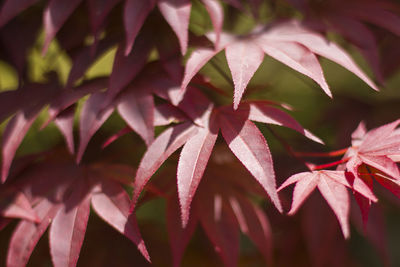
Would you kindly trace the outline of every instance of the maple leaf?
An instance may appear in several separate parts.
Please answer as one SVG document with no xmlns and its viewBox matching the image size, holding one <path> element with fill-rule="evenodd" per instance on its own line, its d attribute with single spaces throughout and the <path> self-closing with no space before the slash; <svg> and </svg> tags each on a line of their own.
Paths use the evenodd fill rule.
<svg viewBox="0 0 400 267">
<path fill-rule="evenodd" d="M 94 163 L 90 165 L 75 165 L 73 161 L 63 153 L 59 154 L 47 155 L 41 162 L 31 164 L 28 169 L 18 176 L 13 186 L 22 192 L 17 194 L 15 203 L 4 210 L 4 216 L 23 218 L 18 224 L 11 237 L 7 259 L 7 264 L 11 266 L 17 265 L 22 266 L 27 263 L 32 252 L 40 238 L 49 226 L 50 252 L 54 266 L 75 266 L 77 262 L 85 234 L 91 205 L 97 214 L 118 231 L 136 244 L 139 250 L 149 262 L 150 258 L 139 232 L 135 217 L 129 213 L 130 198 L 120 183 L 131 184 L 130 178 L 133 173 L 133 169 L 127 165 L 103 163 Z M 28 208 L 29 204 L 33 205 L 33 210 Z"/>
<path fill-rule="evenodd" d="M 349 238 L 350 234 L 349 223 L 350 199 L 346 187 L 351 188 L 372 201 L 376 202 L 377 200 L 368 186 L 363 183 L 359 183 L 350 185 L 345 176 L 345 171 L 334 171 L 322 170 L 318 171 L 306 172 L 295 174 L 288 178 L 280 187 L 278 191 L 296 182 L 296 185 L 293 194 L 293 199 L 291 208 L 288 214 L 294 214 L 315 188 L 318 187 L 320 192 L 334 212 L 341 226 L 342 231 L 345 238 Z"/>
<path fill-rule="evenodd" d="M 329 88 L 325 80 L 320 64 L 316 55 L 325 57 L 337 63 L 352 72 L 374 89 L 378 90 L 376 86 L 359 68 L 347 53 L 338 46 L 326 39 L 322 35 L 307 28 L 298 21 L 294 20 L 286 22 L 276 23 L 264 29 L 256 28 L 253 32 L 246 36 L 241 36 L 237 37 L 226 33 L 221 34 L 219 44 L 215 49 L 205 48 L 200 48 L 194 51 L 185 66 L 185 74 L 181 85 L 183 92 L 191 80 L 202 67 L 213 57 L 221 51 L 225 49 L 226 56 L 235 86 L 234 91 L 234 109 L 238 108 L 242 96 L 248 83 L 263 60 L 264 53 L 287 65 L 293 69 L 309 77 L 319 84 L 326 94 L 331 95 Z M 217 38 L 212 32 L 207 36 L 212 42 L 216 43 Z"/>
<path fill-rule="evenodd" d="M 312 25 L 321 30 L 325 31 L 333 30 L 337 32 L 355 45 L 369 62 L 378 80 L 382 82 L 383 78 L 381 70 L 381 65 L 380 52 L 378 48 L 378 43 L 379 39 L 369 25 L 375 25 L 380 27 L 399 36 L 400 18 L 394 11 L 400 7 L 393 2 L 370 0 L 364 1 L 354 0 L 348 1 L 344 4 L 337 4 L 337 1 L 324 1 L 323 6 L 319 3 L 294 0 L 288 0 L 298 8 L 304 12 L 308 24 Z M 314 13 L 313 10 L 319 10 Z"/>
</svg>

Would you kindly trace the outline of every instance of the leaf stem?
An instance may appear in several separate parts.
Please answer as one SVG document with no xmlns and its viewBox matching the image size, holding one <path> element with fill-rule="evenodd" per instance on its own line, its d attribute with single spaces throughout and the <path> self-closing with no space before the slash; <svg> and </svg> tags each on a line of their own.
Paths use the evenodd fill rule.
<svg viewBox="0 0 400 267">
<path fill-rule="evenodd" d="M 347 162 L 350 158 L 346 158 L 333 162 L 325 164 L 317 165 L 312 168 L 312 170 L 318 170 L 327 168 L 339 165 L 340 164 Z"/>
<path fill-rule="evenodd" d="M 349 148 L 343 148 L 343 149 L 327 152 L 298 152 L 294 151 L 293 153 L 297 156 L 302 157 L 335 157 L 344 155 L 348 149 Z"/>
</svg>

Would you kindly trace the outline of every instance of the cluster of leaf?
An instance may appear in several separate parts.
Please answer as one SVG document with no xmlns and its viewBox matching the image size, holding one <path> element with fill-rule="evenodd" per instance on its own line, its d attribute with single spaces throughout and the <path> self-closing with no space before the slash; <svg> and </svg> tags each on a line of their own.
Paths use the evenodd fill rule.
<svg viewBox="0 0 400 267">
<path fill-rule="evenodd" d="M 226 266 L 236 266 L 239 252 L 239 231 L 248 235 L 270 265 L 273 260 L 271 227 L 265 213 L 252 199 L 268 197 L 279 212 L 284 212 L 277 188 L 273 161 L 267 141 L 255 122 L 281 126 L 295 130 L 309 139 L 319 143 L 324 143 L 303 127 L 289 114 L 287 105 L 269 100 L 242 100 L 251 79 L 267 55 L 310 78 L 332 97 L 318 57 L 324 57 L 340 65 L 357 76 L 372 88 L 378 91 L 378 86 L 357 65 L 347 51 L 326 37 L 325 33 L 334 31 L 356 46 L 370 63 L 379 83 L 397 68 L 381 70 L 396 49 L 385 49 L 386 56 L 377 48 L 378 35 L 388 31 L 395 35 L 400 35 L 399 6 L 391 1 L 322 1 L 271 1 L 209 0 L 193 1 L 208 12 L 213 29 L 202 37 L 190 32 L 191 0 L 109 0 L 74 0 L 68 1 L 6 0 L 0 5 L 0 55 L 2 60 L 15 68 L 19 79 L 18 89 L 0 92 L 0 119 L 5 126 L 2 136 L 2 158 L 0 194 L 0 229 L 5 227 L 13 217 L 21 219 L 11 237 L 7 258 L 8 266 L 24 266 L 40 238 L 49 226 L 50 252 L 54 266 L 73 266 L 77 263 L 85 233 L 91 206 L 103 220 L 133 241 L 146 259 L 151 260 L 137 225 L 135 211 L 138 205 L 150 199 L 144 191 L 162 192 L 167 201 L 167 221 L 174 266 L 179 266 L 185 249 L 199 222 Z M 339 220 L 344 236 L 348 238 L 350 200 L 346 187 L 351 189 L 361 209 L 365 224 L 371 203 L 378 201 L 372 190 L 372 178 L 400 197 L 400 173 L 396 163 L 400 157 L 400 133 L 396 129 L 400 120 L 368 132 L 362 124 L 352 136 L 352 146 L 345 150 L 344 158 L 334 164 L 317 166 L 306 164 L 311 172 L 293 174 L 279 189 L 296 182 L 290 214 L 294 213 L 317 186 Z M 134 168 L 111 159 L 94 160 L 86 150 L 92 138 L 115 111 L 127 125 L 104 142 L 104 148 L 123 135 L 133 131 L 144 141 L 146 148 L 135 173 Z M 14 156 L 32 125 L 44 109 L 48 115 L 42 129 L 53 121 L 64 137 L 70 156 L 58 148 L 15 160 Z M 41 27 L 44 32 L 42 51 L 43 55 L 48 51 L 51 43 L 57 43 L 72 62 L 66 82 L 62 82 L 50 71 L 42 82 L 33 80 L 28 55 L 36 43 Z M 252 13 L 256 18 L 262 6 L 275 10 L 277 17 L 267 24 L 260 24 L 244 35 L 224 31 L 224 19 L 230 12 Z M 198 71 L 224 50 L 233 83 L 233 105 L 224 99 L 231 94 L 215 85 Z M 155 183 L 146 188 L 150 179 L 170 156 L 181 148 L 176 173 L 176 185 L 159 186 Z M 104 53 L 115 47 L 116 51 L 110 76 L 90 77 L 86 72 Z M 246 168 L 257 183 L 242 178 L 241 171 L 227 177 L 222 167 L 233 168 Z M 278 5 L 304 15 L 302 20 L 280 16 Z M 243 166 L 225 164 L 227 151 L 218 152 L 225 145 Z M 79 144 L 75 147 L 74 119 L 79 118 Z M 337 164 L 338 170 L 323 170 Z"/>
</svg>

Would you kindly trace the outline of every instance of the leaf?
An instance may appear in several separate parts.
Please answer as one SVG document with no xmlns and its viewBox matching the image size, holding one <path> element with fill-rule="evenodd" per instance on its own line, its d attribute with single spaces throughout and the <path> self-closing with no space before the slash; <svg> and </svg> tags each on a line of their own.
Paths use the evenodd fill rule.
<svg viewBox="0 0 400 267">
<path fill-rule="evenodd" d="M 37 0 L 7 0 L 3 1 L 2 6 L 0 13 L 0 27 L 2 27 L 10 20 L 21 12 L 37 2 L 39 1 Z"/>
<path fill-rule="evenodd" d="M 139 196 L 145 185 L 151 177 L 168 157 L 188 141 L 198 131 L 196 127 L 191 127 L 191 123 L 187 122 L 169 128 L 159 135 L 148 148 L 141 161 L 136 174 L 134 184 L 134 189 L 132 199 L 131 211 L 134 209 Z"/>
<path fill-rule="evenodd" d="M 0 216 L 8 218 L 19 218 L 32 221 L 33 222 L 40 222 L 40 219 L 32 208 L 30 203 L 24 193 L 16 190 L 10 189 L 9 190 L 5 189 L 1 194 L 0 207 Z"/>
<path fill-rule="evenodd" d="M 140 84 L 139 86 L 132 85 L 125 90 L 121 95 L 117 101 L 117 107 L 118 111 L 121 116 L 130 127 L 145 141 L 146 145 L 148 145 L 153 141 L 154 137 L 154 133 L 153 129 L 154 125 L 154 104 L 153 97 L 150 92 L 145 90 L 147 88 L 140 88 Z"/>
<path fill-rule="evenodd" d="M 268 220 L 264 212 L 256 205 L 250 202 L 246 197 L 241 196 L 237 198 L 230 198 L 230 202 L 233 210 L 240 226 L 241 231 L 248 236 L 253 242 L 264 257 L 267 264 L 272 266 L 272 233 L 270 225 Z"/>
<path fill-rule="evenodd" d="M 347 240 L 350 235 L 349 217 L 350 205 L 350 201 L 348 193 L 344 186 L 340 184 L 336 183 L 329 179 L 326 179 L 321 177 L 321 179 L 318 184 L 318 188 L 319 190 L 334 212 L 339 221 L 344 236 Z"/>
<path fill-rule="evenodd" d="M 158 0 L 158 7 L 161 13 L 178 37 L 181 48 L 182 55 L 186 54 L 188 42 L 188 31 L 190 15 L 191 8 L 191 4 L 190 0 Z"/>
<path fill-rule="evenodd" d="M 264 37 L 273 41 L 297 42 L 308 48 L 312 52 L 322 56 L 335 62 L 352 72 L 372 88 L 378 91 L 377 87 L 354 62 L 346 52 L 334 43 L 327 40 L 321 35 L 306 28 L 297 21 L 295 20 L 288 22 L 279 24 L 272 28 L 264 34 Z"/>
<path fill-rule="evenodd" d="M 121 1 L 119 0 L 88 0 L 90 22 L 93 34 L 96 35 L 99 29 L 102 25 L 105 19 L 110 12 L 114 7 L 116 5 Z"/>
<path fill-rule="evenodd" d="M 49 120 L 40 127 L 43 128 L 50 122 L 56 118 L 61 112 L 75 103 L 76 103 L 82 98 L 88 94 L 92 94 L 97 92 L 107 87 L 107 79 L 101 78 L 93 79 L 81 85 L 73 90 L 64 90 L 52 100 L 48 111 L 49 113 Z"/>
<path fill-rule="evenodd" d="M 210 118 L 210 123 L 209 127 L 203 128 L 197 127 L 199 128 L 198 132 L 187 141 L 183 147 L 180 156 L 177 169 L 177 184 L 179 199 L 181 210 L 182 225 L 184 229 L 189 221 L 189 216 L 190 206 L 195 193 L 200 182 L 206 167 L 218 135 L 218 126 L 217 126 L 214 118 Z"/>
<path fill-rule="evenodd" d="M 180 122 L 187 119 L 186 117 L 179 109 L 168 103 L 164 104 L 163 104 L 155 106 L 154 113 L 154 126 L 164 126 L 170 124 L 174 122 Z"/>
<path fill-rule="evenodd" d="M 282 126 L 293 129 L 301 134 L 314 141 L 323 144 L 323 141 L 305 129 L 292 117 L 283 111 L 273 106 L 269 103 L 262 101 L 250 101 L 252 102 L 247 102 L 240 106 L 239 110 L 245 109 L 248 114 L 248 119 L 254 121 Z"/>
<path fill-rule="evenodd" d="M 152 42 L 150 36 L 144 34 L 137 36 L 134 46 L 129 54 L 125 56 L 124 53 L 122 44 L 120 44 L 117 50 L 114 61 L 113 65 L 112 72 L 109 79 L 109 87 L 107 93 L 107 100 L 106 104 L 109 104 L 118 93 L 133 80 L 146 63 L 150 52 L 152 48 Z"/>
<path fill-rule="evenodd" d="M 54 218 L 50 227 L 49 235 L 50 251 L 54 266 L 76 266 L 85 234 L 90 211 L 90 194 L 88 194 L 85 181 L 78 181 L 73 186 L 73 191 L 67 200 L 63 204 L 63 205 Z"/>
<path fill-rule="evenodd" d="M 34 209 L 37 214 L 42 221 L 38 224 L 28 221 L 21 221 L 14 230 L 11 239 L 9 243 L 9 247 L 7 257 L 7 266 L 13 267 L 14 266 L 26 266 L 32 252 L 40 238 L 44 233 L 54 217 L 61 206 L 44 199 L 44 200 L 39 203 Z"/>
<path fill-rule="evenodd" d="M 156 0 L 140 1 L 142 0 L 126 0 L 124 8 L 124 24 L 126 35 L 126 39 L 125 56 L 129 54 L 131 51 L 137 35 L 143 24 L 146 18 L 151 11 L 154 7 L 156 3 Z"/>
<path fill-rule="evenodd" d="M 4 183 L 7 178 L 12 161 L 17 150 L 23 139 L 31 126 L 39 114 L 41 107 L 36 107 L 26 111 L 20 111 L 10 120 L 5 129 L 2 138 L 2 165 L 1 182 Z"/>
<path fill-rule="evenodd" d="M 321 67 L 317 57 L 307 48 L 295 42 L 257 41 L 262 48 L 264 52 L 273 58 L 285 64 L 291 68 L 309 77 L 315 81 L 324 91 L 328 96 L 332 97 L 328 84 L 327 84 Z"/>
<path fill-rule="evenodd" d="M 202 0 L 203 3 L 206 8 L 208 13 L 209 13 L 214 29 L 216 37 L 215 46 L 218 47 L 219 43 L 220 34 L 222 30 L 224 18 L 224 12 L 223 8 L 220 3 L 216 0 Z"/>
<path fill-rule="evenodd" d="M 55 119 L 55 123 L 63 135 L 67 145 L 67 147 L 70 153 L 73 154 L 75 149 L 73 132 L 74 120 L 75 110 L 75 106 L 71 106 L 71 107 L 65 110 L 58 115 Z"/>
<path fill-rule="evenodd" d="M 232 44 L 231 44 L 226 47 L 226 56 L 228 63 L 232 76 L 235 88 L 234 91 L 234 109 L 237 109 L 243 94 L 246 88 L 248 83 L 262 62 L 264 57 L 264 53 L 260 47 L 256 44 L 250 41 L 238 41 Z"/>
<path fill-rule="evenodd" d="M 180 218 L 180 208 L 178 204 L 178 199 L 176 194 L 172 195 L 174 196 L 168 198 L 167 201 L 166 215 L 167 217 L 167 227 L 169 238 L 170 247 L 172 252 L 173 262 L 173 267 L 179 267 L 186 247 L 188 244 L 196 229 L 197 224 L 198 220 L 196 213 L 193 214 L 188 221 L 187 225 L 183 229 L 181 221 L 177 218 Z"/>
<path fill-rule="evenodd" d="M 263 135 L 253 123 L 247 120 L 246 121 L 242 121 L 232 116 L 225 116 L 221 114 L 219 120 L 222 134 L 230 149 L 261 185 L 268 194 L 277 209 L 281 212 L 282 210 L 281 204 L 276 189 L 275 176 L 272 159 L 267 143 Z"/>
<path fill-rule="evenodd" d="M 200 222 L 208 237 L 214 245 L 215 250 L 221 257 L 225 266 L 232 267 L 237 266 L 237 262 L 239 253 L 239 233 L 237 224 L 233 213 L 223 201 L 221 195 L 214 195 L 209 193 L 202 197 L 203 201 L 201 203 L 197 203 L 196 207 L 198 211 Z"/>
<path fill-rule="evenodd" d="M 87 70 L 98 58 L 115 44 L 115 40 L 109 38 L 105 38 L 94 44 L 90 46 L 85 47 L 80 50 L 72 56 L 72 66 L 70 71 L 68 77 L 66 88 L 71 88 L 77 80 L 83 76 Z"/>
<path fill-rule="evenodd" d="M 184 77 L 182 82 L 181 89 L 183 95 L 189 83 L 192 79 L 209 60 L 216 55 L 219 51 L 216 51 L 212 49 L 206 48 L 200 48 L 193 51 L 193 52 L 188 60 L 185 65 Z"/>
<path fill-rule="evenodd" d="M 45 38 L 43 47 L 42 54 L 45 54 L 52 40 L 56 34 L 68 18 L 83 0 L 72 0 L 68 1 L 60 0 L 51 0 L 44 11 L 43 16 L 43 21 L 45 33 Z"/>
<path fill-rule="evenodd" d="M 81 161 L 83 154 L 91 138 L 95 133 L 107 119 L 113 111 L 113 107 L 111 106 L 107 107 L 106 109 L 102 110 L 102 106 L 106 98 L 106 93 L 95 93 L 86 101 L 82 109 L 80 120 L 80 141 L 78 150 L 77 155 L 77 162 Z"/>
<path fill-rule="evenodd" d="M 150 262 L 150 258 L 138 228 L 136 220 L 133 214 L 129 215 L 129 208 L 130 200 L 127 194 L 123 188 L 117 184 L 107 181 L 103 181 L 102 187 L 102 191 L 93 194 L 91 202 L 94 209 L 99 216 L 105 221 L 136 244 L 138 249 L 145 258 Z"/>
</svg>

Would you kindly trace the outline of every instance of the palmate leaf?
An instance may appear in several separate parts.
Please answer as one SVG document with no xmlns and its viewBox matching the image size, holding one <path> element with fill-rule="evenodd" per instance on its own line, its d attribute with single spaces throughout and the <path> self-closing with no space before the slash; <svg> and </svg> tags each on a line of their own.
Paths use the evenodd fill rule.
<svg viewBox="0 0 400 267">
<path fill-rule="evenodd" d="M 350 188 L 372 201 L 376 202 L 377 200 L 373 193 L 367 185 L 363 183 L 355 183 L 351 186 L 346 178 L 344 171 L 333 171 L 324 170 L 320 171 L 305 172 L 296 174 L 288 178 L 280 187 L 278 191 L 296 182 L 296 185 L 293 194 L 292 206 L 288 214 L 294 214 L 313 190 L 317 187 L 334 212 L 341 226 L 344 237 L 348 239 L 350 234 L 349 221 L 350 201 L 346 187 Z"/>
<path fill-rule="evenodd" d="M 221 35 L 219 44 L 214 50 L 207 48 L 200 48 L 194 51 L 186 63 L 184 76 L 181 87 L 184 92 L 190 81 L 203 66 L 213 57 L 225 48 L 227 61 L 234 81 L 234 108 L 236 109 L 238 106 L 244 91 L 248 83 L 263 60 L 263 52 L 301 73 L 308 76 L 318 83 L 325 92 L 331 97 L 331 93 L 323 75 L 322 69 L 316 56 L 319 55 L 328 58 L 352 72 L 374 89 L 378 91 L 377 87 L 355 63 L 345 51 L 318 33 L 311 30 L 302 25 L 299 21 L 294 20 L 271 25 L 265 29 L 255 29 L 252 33 L 247 36 L 236 37 L 225 33 Z M 209 33 L 208 37 L 215 45 L 217 38 L 214 33 Z"/>
<path fill-rule="evenodd" d="M 18 183 L 14 186 L 21 188 L 31 203 L 35 204 L 33 209 L 38 218 L 38 223 L 33 223 L 28 219 L 20 222 L 14 232 L 10 242 L 7 262 L 8 266 L 23 266 L 27 263 L 32 252 L 38 241 L 49 225 L 50 252 L 54 266 L 75 266 L 77 262 L 85 234 L 91 203 L 97 214 L 109 224 L 136 244 L 139 250 L 148 261 L 150 259 L 143 241 L 140 235 L 134 215 L 129 214 L 130 199 L 124 189 L 119 183 L 131 184 L 130 179 L 134 169 L 126 165 L 105 163 L 96 163 L 89 165 L 75 165 L 71 158 L 62 153 L 60 154 L 54 153 L 53 155 L 47 156 L 39 163 L 32 164 L 29 168 L 18 177 Z M 48 163 L 52 166 L 49 171 Z"/>
</svg>

